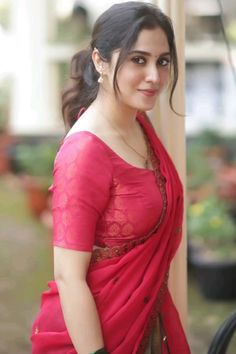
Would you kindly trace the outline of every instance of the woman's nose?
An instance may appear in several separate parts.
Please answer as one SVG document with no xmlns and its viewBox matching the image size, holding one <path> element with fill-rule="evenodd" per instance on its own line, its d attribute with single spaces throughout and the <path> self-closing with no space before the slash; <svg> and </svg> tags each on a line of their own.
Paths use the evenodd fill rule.
<svg viewBox="0 0 236 354">
<path fill-rule="evenodd" d="M 148 68 L 146 76 L 146 81 L 149 82 L 155 83 L 159 83 L 160 79 L 160 77 L 158 69 L 156 66 L 152 66 Z"/>
</svg>

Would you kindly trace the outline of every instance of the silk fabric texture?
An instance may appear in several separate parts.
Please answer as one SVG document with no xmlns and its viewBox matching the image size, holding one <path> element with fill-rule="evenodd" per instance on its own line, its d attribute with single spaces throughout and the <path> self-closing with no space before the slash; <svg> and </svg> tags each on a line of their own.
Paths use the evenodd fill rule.
<svg viewBox="0 0 236 354">
<path fill-rule="evenodd" d="M 164 341 L 162 345 L 162 354 L 189 354 L 190 350 L 180 320 L 179 315 L 173 302 L 167 286 L 168 272 L 171 262 L 181 241 L 181 235 L 183 211 L 183 192 L 181 183 L 176 170 L 170 157 L 155 133 L 153 128 L 146 117 L 138 114 L 137 118 L 144 130 L 156 159 L 160 162 L 159 171 L 165 180 L 165 189 L 166 199 L 165 212 L 160 224 L 160 214 L 155 222 L 156 226 L 153 231 L 129 240 L 125 239 L 117 245 L 108 244 L 104 251 L 98 250 L 94 251 L 92 257 L 87 277 L 88 283 L 96 303 L 101 322 L 105 345 L 109 353 L 116 354 L 140 354 L 145 353 L 151 333 L 155 325 L 156 317 L 161 314 L 163 326 L 168 341 L 169 353 Z M 42 294 L 40 311 L 32 327 L 32 354 L 76 354 L 64 322 L 56 282 L 52 280 L 49 284 L 49 290 Z M 86 245 L 81 244 L 81 250 L 89 250 L 91 246 L 86 249 Z M 54 244 L 64 247 L 60 240 Z M 90 234 L 96 231 L 91 229 Z M 72 244 L 70 248 L 75 249 Z"/>
</svg>

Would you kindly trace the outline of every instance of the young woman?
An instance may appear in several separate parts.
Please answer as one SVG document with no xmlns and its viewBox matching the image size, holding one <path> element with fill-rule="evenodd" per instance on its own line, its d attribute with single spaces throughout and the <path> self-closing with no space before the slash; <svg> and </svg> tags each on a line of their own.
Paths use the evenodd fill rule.
<svg viewBox="0 0 236 354">
<path fill-rule="evenodd" d="M 40 311 L 33 325 L 32 336 L 33 354 L 78 354 L 101 353 L 124 354 L 146 353 L 165 354 L 189 354 L 190 352 L 180 320 L 167 287 L 169 266 L 180 242 L 181 234 L 183 198 L 181 184 L 173 163 L 155 133 L 145 112 L 152 109 L 159 94 L 170 84 L 170 104 L 172 108 L 172 97 L 178 75 L 176 50 L 171 20 L 156 7 L 146 3 L 132 1 L 114 5 L 100 16 L 95 24 L 89 48 L 75 55 L 72 61 L 71 85 L 63 94 L 63 109 L 66 125 L 71 128 L 63 141 L 55 160 L 52 203 L 53 219 L 55 281 L 49 282 L 49 290 L 43 294 Z"/>
</svg>

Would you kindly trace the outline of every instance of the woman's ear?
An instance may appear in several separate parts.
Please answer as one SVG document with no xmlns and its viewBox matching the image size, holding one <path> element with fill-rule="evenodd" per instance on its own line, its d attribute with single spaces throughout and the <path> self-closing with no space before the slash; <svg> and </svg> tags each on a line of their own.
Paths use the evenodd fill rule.
<svg viewBox="0 0 236 354">
<path fill-rule="evenodd" d="M 92 53 L 92 59 L 95 67 L 97 71 L 100 75 L 103 74 L 104 74 L 104 65 L 105 63 L 103 59 L 102 61 L 102 59 L 99 52 L 97 48 L 94 48 L 93 52 Z"/>
</svg>

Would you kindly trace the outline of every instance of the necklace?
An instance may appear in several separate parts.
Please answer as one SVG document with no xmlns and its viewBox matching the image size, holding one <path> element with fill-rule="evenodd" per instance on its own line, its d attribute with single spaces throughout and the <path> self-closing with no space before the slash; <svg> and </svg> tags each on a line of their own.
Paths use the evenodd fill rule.
<svg viewBox="0 0 236 354">
<path fill-rule="evenodd" d="M 109 121 L 109 122 L 112 127 L 119 135 L 124 143 L 138 155 L 144 160 L 144 164 L 145 168 L 148 168 L 149 156 L 149 144 L 147 142 L 146 136 L 144 136 L 147 149 L 147 153 L 146 156 L 145 156 L 139 152 L 131 145 L 128 142 L 125 138 L 116 127 L 112 124 L 110 120 Z"/>
</svg>

